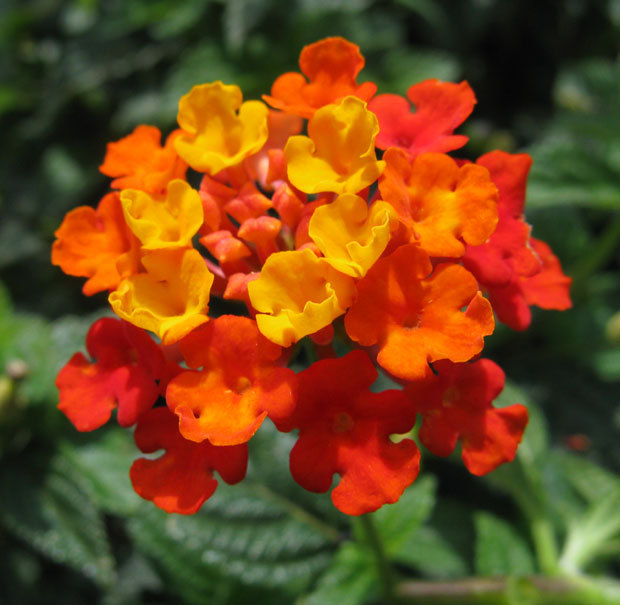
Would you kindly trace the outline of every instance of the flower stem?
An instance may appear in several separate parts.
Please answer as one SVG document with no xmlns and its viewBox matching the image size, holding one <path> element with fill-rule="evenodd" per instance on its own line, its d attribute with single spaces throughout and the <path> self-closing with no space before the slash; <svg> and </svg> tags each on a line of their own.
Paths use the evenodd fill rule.
<svg viewBox="0 0 620 605">
<path fill-rule="evenodd" d="M 358 526 L 361 530 L 364 536 L 367 545 L 373 553 L 375 560 L 378 575 L 381 583 L 383 596 L 381 603 L 387 605 L 395 602 L 394 589 L 394 577 L 390 562 L 387 556 L 380 536 L 375 526 L 371 513 L 367 513 L 357 518 Z"/>
<path fill-rule="evenodd" d="M 540 605 L 610 605 L 617 602 L 620 588 L 617 583 L 605 589 L 596 586 L 585 578 L 570 578 L 538 576 L 525 577 L 465 578 L 457 580 L 435 581 L 404 581 L 396 587 L 396 595 L 401 603 L 415 605 L 483 605 L 506 605 L 525 602 Z"/>
<path fill-rule="evenodd" d="M 557 546 L 554 531 L 549 519 L 538 515 L 530 520 L 530 529 L 535 548 L 538 565 L 541 571 L 546 574 L 552 576 L 558 573 L 558 557 Z"/>
</svg>

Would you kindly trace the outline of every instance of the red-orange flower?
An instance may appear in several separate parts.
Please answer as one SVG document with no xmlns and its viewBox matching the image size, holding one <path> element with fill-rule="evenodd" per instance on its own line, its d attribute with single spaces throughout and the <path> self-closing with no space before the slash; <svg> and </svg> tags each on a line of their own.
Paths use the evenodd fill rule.
<svg viewBox="0 0 620 605">
<path fill-rule="evenodd" d="M 341 37 L 333 37 L 324 39 L 304 47 L 300 55 L 299 64 L 303 75 L 296 72 L 288 72 L 278 77 L 272 86 L 271 95 L 263 95 L 263 99 L 273 107 L 309 119 L 319 107 L 334 103 L 347 96 L 355 96 L 367 102 L 376 92 L 376 85 L 369 82 L 358 85 L 355 80 L 366 63 L 357 46 Z"/>
<path fill-rule="evenodd" d="M 407 92 L 407 96 L 416 109 L 412 114 L 408 100 L 397 95 L 385 94 L 375 97 L 369 104 L 369 109 L 377 115 L 381 130 L 375 142 L 378 148 L 398 147 L 413 155 L 428 152 L 448 152 L 462 147 L 468 140 L 467 136 L 453 134 L 454 130 L 465 121 L 472 111 L 476 101 L 473 91 L 467 82 L 463 81 L 459 84 L 441 82 L 436 79 L 430 79 L 411 86 Z"/>
<path fill-rule="evenodd" d="M 136 189 L 155 195 L 165 193 L 167 184 L 171 180 L 185 177 L 187 165 L 178 155 L 174 148 L 174 140 L 183 131 L 177 130 L 172 132 L 168 137 L 163 148 L 160 143 L 161 134 L 158 128 L 152 126 L 140 125 L 129 135 L 116 142 L 109 143 L 104 161 L 99 170 L 107 176 L 115 177 L 111 184 L 113 189 Z"/>
<path fill-rule="evenodd" d="M 415 409 L 397 389 L 374 394 L 369 388 L 377 378 L 377 371 L 365 352 L 358 350 L 338 359 L 327 359 L 316 362 L 298 375 L 299 387 L 297 407 L 286 429 L 299 428 L 299 438 L 291 452 L 290 465 L 293 478 L 306 489 L 319 493 L 328 491 L 332 484 L 334 472 L 342 477 L 332 492 L 332 501 L 337 508 L 346 514 L 358 515 L 373 511 L 385 504 L 396 502 L 406 487 L 415 480 L 419 467 L 419 451 L 412 439 L 405 439 L 394 444 L 390 439 L 391 434 L 409 432 L 415 423 Z"/>
<path fill-rule="evenodd" d="M 111 318 L 102 318 L 92 325 L 86 337 L 86 347 L 89 355 L 97 361 L 91 362 L 81 353 L 76 353 L 60 371 L 56 380 L 60 399 L 59 408 L 80 431 L 91 431 L 106 423 L 114 409 L 118 408 L 118 421 L 121 426 L 132 426 L 142 414 L 152 407 L 159 395 L 158 380 L 163 376 L 165 369 L 164 357 L 158 345 L 143 331 L 123 321 Z"/>
<path fill-rule="evenodd" d="M 423 380 L 408 383 L 404 390 L 423 417 L 423 421 L 419 434 L 421 442 L 433 453 L 440 456 L 447 456 L 452 452 L 458 439 L 462 446 L 462 458 L 469 471 L 476 475 L 486 474 L 501 464 L 513 460 L 528 420 L 528 411 L 523 405 L 517 404 L 502 408 L 493 408 L 492 401 L 503 391 L 505 376 L 500 367 L 490 360 L 482 359 L 473 363 L 455 364 L 446 360 L 433 364 L 436 374 Z"/>
<path fill-rule="evenodd" d="M 67 213 L 59 229 L 55 232 L 56 240 L 53 245 L 51 260 L 53 265 L 59 266 L 66 274 L 76 276 L 89 278 L 85 283 L 82 290 L 85 295 L 89 296 L 101 291 L 115 289 L 123 278 L 137 270 L 138 260 L 139 242 L 129 229 L 125 221 L 118 193 L 111 193 L 102 198 L 97 209 L 87 206 L 80 206 Z"/>
<path fill-rule="evenodd" d="M 530 244 L 540 260 L 542 267 L 538 273 L 528 277 L 522 277 L 515 274 L 508 284 L 497 286 L 487 285 L 486 289 L 498 319 L 515 330 L 524 330 L 531 324 L 531 313 L 530 306 L 534 305 L 549 310 L 565 310 L 571 308 L 570 288 L 572 280 L 563 273 L 560 262 L 545 242 L 530 237 Z"/>
<path fill-rule="evenodd" d="M 499 286 L 508 284 L 515 274 L 521 276 L 529 276 L 541 270 L 540 260 L 529 244 L 530 226 L 525 222 L 523 214 L 527 177 L 532 161 L 528 154 L 511 154 L 501 151 L 494 151 L 480 157 L 476 163 L 488 169 L 492 180 L 498 188 L 498 223 L 495 231 L 488 240 L 480 245 L 468 246 L 463 261 L 464 265 L 473 273 L 481 284 Z"/>
<path fill-rule="evenodd" d="M 345 325 L 348 335 L 363 346 L 379 345 L 378 363 L 389 372 L 398 377 L 411 380 L 420 379 L 429 374 L 428 362 L 447 359 L 457 362 L 467 361 L 480 352 L 483 346 L 483 337 L 492 333 L 494 324 L 491 306 L 479 291 L 475 278 L 460 265 L 449 263 L 440 264 L 433 270 L 427 255 L 414 245 L 404 245 L 389 256 L 377 261 L 364 278 L 357 283 L 358 297 L 345 317 Z"/>
<path fill-rule="evenodd" d="M 403 151 L 391 147 L 384 155 L 386 168 L 378 183 L 382 198 L 394 207 L 400 220 L 409 229 L 411 241 L 416 241 L 430 256 L 447 257 L 461 257 L 465 251 L 465 244 L 476 245 L 484 243 L 494 231 L 498 222 L 497 207 L 497 189 L 491 180 L 487 169 L 473 164 L 466 164 L 459 167 L 455 161 L 445 154 L 431 153 L 422 154 L 412 161 Z"/>
<path fill-rule="evenodd" d="M 145 453 L 152 453 L 162 449 L 167 450 L 162 456 L 156 459 L 141 458 L 135 461 L 130 470 L 130 477 L 135 491 L 143 498 L 152 501 L 155 505 L 169 513 L 194 514 L 214 492 L 218 483 L 211 473 L 215 470 L 226 483 L 233 484 L 237 483 L 245 477 L 247 465 L 247 444 L 227 447 L 216 447 L 208 442 L 196 443 L 186 440 L 180 435 L 175 417 L 166 407 L 153 409 L 141 419 L 136 428 L 134 438 L 139 449 Z"/>
<path fill-rule="evenodd" d="M 559 259 L 553 253 L 550 247 L 544 241 L 531 238 L 530 243 L 542 264 L 541 271 L 531 276 L 521 279 L 521 288 L 528 304 L 549 310 L 565 310 L 572 307 L 570 292 L 571 278 L 564 274 Z"/>
<path fill-rule="evenodd" d="M 207 439 L 216 445 L 234 445 L 248 441 L 268 415 L 276 424 L 288 417 L 294 407 L 296 380 L 293 370 L 276 365 L 282 349 L 261 335 L 252 319 L 236 316 L 221 316 L 185 337 L 178 345 L 189 367 L 203 370 L 183 372 L 169 383 L 166 396 L 169 408 L 178 416 L 181 434 L 187 439 L 197 442 Z"/>
</svg>

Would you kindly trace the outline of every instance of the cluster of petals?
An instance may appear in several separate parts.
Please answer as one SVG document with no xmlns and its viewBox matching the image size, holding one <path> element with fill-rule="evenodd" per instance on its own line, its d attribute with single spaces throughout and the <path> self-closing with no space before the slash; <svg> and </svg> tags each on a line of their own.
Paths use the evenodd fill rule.
<svg viewBox="0 0 620 605">
<path fill-rule="evenodd" d="M 135 444 L 145 455 L 164 449 L 160 458 L 139 458 L 129 473 L 136 492 L 170 513 L 193 514 L 216 489 L 215 472 L 229 484 L 245 477 L 249 442 L 265 421 L 299 435 L 289 457 L 292 476 L 302 487 L 315 492 L 332 490 L 332 502 L 345 514 L 360 515 L 396 501 L 417 476 L 421 452 L 412 438 L 392 436 L 410 433 L 420 417 L 419 441 L 433 453 L 447 456 L 460 440 L 465 467 L 480 475 L 513 458 L 527 421 L 527 409 L 517 404 L 496 410 L 491 404 L 503 386 L 504 374 L 491 360 L 477 360 L 498 319 L 519 330 L 530 324 L 532 304 L 550 310 L 570 307 L 569 282 L 549 246 L 533 238 L 523 216 L 529 155 L 490 152 L 474 163 L 447 155 L 465 144 L 468 138 L 455 132 L 473 110 L 476 100 L 470 85 L 429 80 L 412 85 L 404 97 L 380 94 L 373 82 L 357 83 L 365 61 L 355 43 L 333 36 L 303 48 L 299 70 L 278 76 L 265 100 L 244 100 L 239 86 L 217 82 L 196 85 L 179 100 L 178 127 L 163 143 L 159 129 L 146 125 L 108 146 L 100 171 L 112 178 L 110 191 L 95 208 L 85 205 L 68 213 L 57 231 L 51 261 L 68 274 L 85 278 L 85 295 L 108 291 L 108 302 L 119 319 L 103 318 L 93 325 L 86 339 L 87 356 L 77 352 L 59 373 L 60 408 L 79 431 L 95 430 L 115 414 L 120 426 L 135 426 Z M 316 349 L 318 361 L 295 373 L 299 340 Z M 377 393 L 370 390 L 380 368 L 404 387 Z M 353 350 L 338 359 L 330 343 L 337 338 Z"/>
<path fill-rule="evenodd" d="M 505 374 L 498 365 L 488 359 L 481 359 L 474 362 L 456 364 L 444 359 L 433 365 L 435 372 L 429 379 L 408 382 L 403 391 L 423 418 L 419 433 L 420 442 L 437 456 L 448 456 L 460 440 L 463 462 L 472 474 L 481 475 L 488 473 L 503 463 L 512 461 L 528 421 L 528 412 L 526 406 L 515 404 L 500 408 L 493 407 L 492 402 L 504 390 Z"/>
<path fill-rule="evenodd" d="M 531 237 L 531 229 L 524 219 L 524 211 L 527 177 L 532 161 L 528 154 L 510 154 L 500 151 L 493 151 L 479 158 L 475 164 L 487 168 L 499 191 L 497 228 L 487 241 L 477 246 L 468 246 L 462 262 L 470 270 L 487 293 L 499 320 L 516 330 L 524 330 L 530 325 L 532 316 L 530 306 L 536 306 L 551 310 L 566 310 L 572 306 L 569 292 L 571 279 L 564 274 L 559 261 L 546 243 Z"/>
</svg>

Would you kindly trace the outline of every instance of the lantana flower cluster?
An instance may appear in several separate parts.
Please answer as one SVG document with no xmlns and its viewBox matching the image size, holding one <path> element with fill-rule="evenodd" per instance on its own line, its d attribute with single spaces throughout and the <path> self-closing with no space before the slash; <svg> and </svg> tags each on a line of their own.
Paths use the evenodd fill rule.
<svg viewBox="0 0 620 605">
<path fill-rule="evenodd" d="M 231 485 L 245 478 L 249 442 L 267 418 L 282 432 L 295 432 L 297 439 L 289 457 L 293 479 L 312 492 L 327 492 L 338 475 L 331 497 L 336 508 L 355 516 L 396 501 L 419 473 L 420 453 L 412 432 L 419 418 L 418 440 L 432 453 L 447 457 L 460 442 L 463 462 L 471 474 L 482 475 L 513 458 L 528 420 L 527 408 L 517 403 L 499 409 L 492 404 L 504 386 L 504 372 L 492 360 L 479 357 L 497 319 L 520 331 L 530 325 L 532 305 L 559 310 L 570 307 L 569 282 L 548 244 L 533 238 L 523 213 L 530 156 L 493 151 L 473 162 L 448 155 L 463 146 L 468 138 L 454 132 L 471 114 L 477 99 L 469 85 L 427 80 L 410 86 L 405 95 L 379 94 L 373 82 L 356 82 L 365 62 L 356 44 L 335 36 L 304 47 L 299 58 L 300 71 L 280 75 L 262 100 L 244 101 L 239 87 L 219 82 L 196 85 L 179 101 L 178 126 L 162 143 L 160 130 L 144 124 L 108 147 L 100 172 L 112 178 L 110 191 L 95 208 L 86 205 L 69 211 L 57 232 L 51 260 L 67 274 L 87 278 L 82 291 L 88 296 L 108 290 L 110 307 L 119 318 L 104 317 L 93 324 L 86 338 L 87 356 L 77 352 L 58 374 L 59 408 L 79 431 L 92 431 L 109 421 L 114 411 L 121 427 L 135 426 L 135 443 L 145 455 L 163 450 L 163 455 L 137 458 L 129 473 L 136 493 L 168 512 L 194 514 L 218 486 L 214 473 Z M 301 340 L 316 350 L 316 360 L 297 373 L 287 366 L 298 360 Z M 379 369 L 403 387 L 374 392 Z M 216 297 L 238 312 L 214 317 L 208 306 Z"/>
</svg>

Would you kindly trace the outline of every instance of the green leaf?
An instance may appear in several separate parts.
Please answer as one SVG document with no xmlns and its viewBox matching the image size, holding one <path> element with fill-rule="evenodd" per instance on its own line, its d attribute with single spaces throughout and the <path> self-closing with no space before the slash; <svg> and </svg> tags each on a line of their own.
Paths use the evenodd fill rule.
<svg viewBox="0 0 620 605">
<path fill-rule="evenodd" d="M 125 430 L 115 428 L 106 431 L 97 439 L 95 434 L 91 434 L 92 442 L 79 446 L 64 444 L 62 451 L 77 475 L 79 475 L 92 501 L 103 511 L 124 516 L 136 513 L 143 505 L 148 506 L 133 490 L 129 477 L 129 469 L 137 453 L 131 433 Z"/>
<path fill-rule="evenodd" d="M 361 605 L 376 595 L 379 581 L 376 571 L 376 565 L 371 552 L 353 543 L 347 543 L 342 546 L 332 561 L 329 568 L 321 577 L 314 591 L 298 601 L 299 605 L 323 605 L 327 604 L 350 605 Z"/>
<path fill-rule="evenodd" d="M 570 525 L 563 552 L 560 559 L 560 566 L 565 570 L 571 573 L 585 571 L 590 564 L 601 555 L 614 556 L 620 555 L 620 505 L 620 484 L 615 489 L 598 501 L 594 502 L 579 519 L 575 519 Z"/>
<path fill-rule="evenodd" d="M 5 460 L 4 468 L 0 469 L 0 520 L 6 529 L 26 542 L 35 549 L 57 562 L 69 565 L 102 586 L 110 586 L 115 578 L 114 560 L 111 554 L 103 522 L 96 508 L 66 460 L 61 456 L 55 458 L 50 466 L 42 476 L 24 472 L 18 467 Z M 32 469 L 37 468 L 32 460 L 28 466 L 22 459 L 22 464 Z"/>
<path fill-rule="evenodd" d="M 385 54 L 385 59 L 383 63 L 383 69 L 375 75 L 370 69 L 364 72 L 366 78 L 385 84 L 380 86 L 381 91 L 404 95 L 410 86 L 417 83 L 430 78 L 435 78 L 445 81 L 452 81 L 458 78 L 461 69 L 459 64 L 453 55 L 437 50 L 414 50 L 403 48 L 394 49 Z"/>
<path fill-rule="evenodd" d="M 41 317 L 29 314 L 0 315 L 0 363 L 5 363 L 13 358 L 25 362 L 29 372 L 19 386 L 20 392 L 28 401 L 50 403 L 58 400 L 58 396 L 55 384 L 55 378 L 60 369 L 76 351 L 84 349 L 84 342 L 87 331 L 94 320 L 101 316 L 101 311 L 84 317 L 64 317 L 50 323 Z"/>
<path fill-rule="evenodd" d="M 428 519 L 435 503 L 436 480 L 433 476 L 427 475 L 417 479 L 411 487 L 407 488 L 397 503 L 384 506 L 373 514 L 373 518 L 388 555 L 398 561 L 400 554 L 405 553 L 411 548 L 415 548 L 415 537 L 421 525 Z"/>
<path fill-rule="evenodd" d="M 602 60 L 596 60 L 583 63 L 561 74 L 556 85 L 556 100 L 562 109 L 556 115 L 546 135 L 530 150 L 534 160 L 528 187 L 528 209 L 572 204 L 591 208 L 596 207 L 608 210 L 620 208 L 620 143 L 620 121 L 617 110 L 617 100 L 620 93 L 620 64 Z"/>
<path fill-rule="evenodd" d="M 100 605 L 129 605 L 131 604 L 140 605 L 145 602 L 141 597 L 141 593 L 146 590 L 152 591 L 160 591 L 163 589 L 161 580 L 147 560 L 145 556 L 134 552 L 123 564 L 118 570 L 116 581 L 103 597 Z"/>
<path fill-rule="evenodd" d="M 436 528 L 428 526 L 423 526 L 418 531 L 412 541 L 395 556 L 398 562 L 412 566 L 425 576 L 437 578 L 452 578 L 461 577 L 467 574 L 469 570 L 464 558 L 447 539 L 442 536 Z"/>
<path fill-rule="evenodd" d="M 534 572 L 534 561 L 529 548 L 526 543 L 509 523 L 489 513 L 479 512 L 474 516 L 476 531 L 475 566 L 477 574 L 485 576 L 514 575 L 526 575 Z"/>
<path fill-rule="evenodd" d="M 620 477 L 582 456 L 575 455 L 565 451 L 555 451 L 551 453 L 553 459 L 562 473 L 576 490 L 587 502 L 594 504 L 608 497 L 620 488 Z"/>
</svg>

